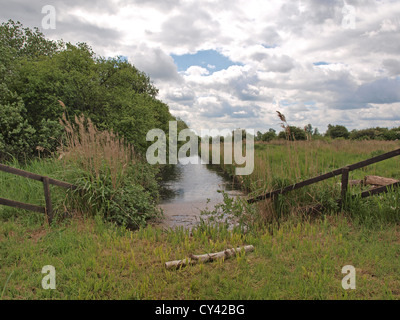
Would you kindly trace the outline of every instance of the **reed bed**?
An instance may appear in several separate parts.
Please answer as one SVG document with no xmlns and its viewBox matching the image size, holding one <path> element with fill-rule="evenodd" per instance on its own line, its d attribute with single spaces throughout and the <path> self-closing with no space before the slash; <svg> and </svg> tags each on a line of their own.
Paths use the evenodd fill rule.
<svg viewBox="0 0 400 320">
<path fill-rule="evenodd" d="M 62 159 L 68 163 L 73 163 L 79 166 L 85 171 L 93 173 L 97 180 L 106 168 L 111 178 L 113 188 L 117 189 L 121 183 L 123 176 L 128 165 L 135 164 L 137 159 L 133 145 L 129 143 L 123 138 L 111 131 L 102 131 L 98 130 L 91 120 L 86 118 L 82 114 L 80 117 L 75 116 L 74 123 L 68 120 L 65 112 L 60 122 L 65 130 L 65 138 L 58 150 L 60 160 Z"/>
</svg>

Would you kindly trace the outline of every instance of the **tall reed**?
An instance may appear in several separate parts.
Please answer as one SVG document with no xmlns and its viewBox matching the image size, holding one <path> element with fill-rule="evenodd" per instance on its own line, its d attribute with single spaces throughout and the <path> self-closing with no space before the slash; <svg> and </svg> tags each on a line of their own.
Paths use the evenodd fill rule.
<svg viewBox="0 0 400 320">
<path fill-rule="evenodd" d="M 125 139 L 120 137 L 112 131 L 102 131 L 98 130 L 91 120 L 82 115 L 79 117 L 75 116 L 74 123 L 68 120 L 65 112 L 60 122 L 65 130 L 65 138 L 58 150 L 59 154 L 59 159 L 77 164 L 85 171 L 92 173 L 96 179 L 106 171 L 110 176 L 113 188 L 117 189 L 121 182 L 121 180 L 128 165 L 136 163 L 136 157 L 133 145 L 126 142 Z"/>
</svg>

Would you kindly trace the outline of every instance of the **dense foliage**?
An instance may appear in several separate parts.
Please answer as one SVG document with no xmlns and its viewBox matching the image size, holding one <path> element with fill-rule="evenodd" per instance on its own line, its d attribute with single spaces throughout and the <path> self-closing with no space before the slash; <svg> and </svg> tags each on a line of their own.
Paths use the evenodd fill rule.
<svg viewBox="0 0 400 320">
<path fill-rule="evenodd" d="M 170 114 L 168 106 L 156 98 L 158 91 L 151 82 L 149 77 L 121 57 L 109 58 L 99 57 L 84 43 L 74 44 L 47 40 L 38 29 L 32 30 L 10 20 L 0 26 L 0 155 L 3 158 L 10 154 L 17 157 L 37 155 L 37 149 L 53 152 L 61 139 L 62 130 L 58 122 L 64 110 L 58 101 L 64 102 L 67 114 L 71 117 L 82 114 L 91 119 L 98 128 L 116 131 L 134 145 L 137 151 L 143 152 L 147 148 L 146 133 L 153 128 L 159 128 L 167 132 L 168 121 L 176 119 Z"/>
<path fill-rule="evenodd" d="M 146 142 L 146 133 L 154 127 L 168 133 L 169 121 L 178 120 L 178 131 L 188 127 L 185 122 L 172 116 L 167 105 L 156 98 L 158 91 L 145 73 L 141 72 L 125 59 L 120 57 L 108 58 L 96 56 L 90 47 L 84 43 L 75 44 L 47 40 L 37 28 L 32 30 L 10 20 L 0 25 L 0 160 L 19 159 L 30 159 L 36 156 L 57 154 L 49 160 L 58 165 L 63 164 L 62 174 L 59 178 L 78 185 L 77 191 L 68 198 L 68 210 L 73 212 L 100 216 L 106 220 L 135 229 L 146 225 L 147 220 L 158 217 L 160 213 L 157 208 L 158 192 L 157 176 L 159 168 L 143 161 L 146 149 L 152 142 Z M 65 204 L 60 202 L 55 205 L 61 215 Z"/>
<path fill-rule="evenodd" d="M 256 141 L 268 142 L 275 139 L 298 140 L 323 139 L 327 138 L 330 139 L 338 139 L 365 140 L 371 140 L 392 141 L 400 139 L 400 127 L 390 128 L 392 129 L 378 127 L 358 130 L 354 129 L 350 132 L 345 126 L 328 124 L 328 129 L 325 134 L 320 134 L 317 128 L 313 130 L 310 124 L 303 129 L 294 126 L 290 126 L 290 136 L 287 131 L 282 131 L 277 135 L 274 129 L 271 128 L 267 131 L 263 133 L 258 131 L 255 137 Z"/>
</svg>

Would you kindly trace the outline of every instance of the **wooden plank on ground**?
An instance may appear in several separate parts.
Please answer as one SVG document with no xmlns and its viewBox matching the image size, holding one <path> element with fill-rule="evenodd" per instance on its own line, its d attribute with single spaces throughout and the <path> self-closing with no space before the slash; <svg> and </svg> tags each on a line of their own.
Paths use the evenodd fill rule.
<svg viewBox="0 0 400 320">
<path fill-rule="evenodd" d="M 366 176 L 364 179 L 364 185 L 373 185 L 384 186 L 389 185 L 394 183 L 399 182 L 399 180 L 377 176 L 371 175 L 370 176 Z"/>
<path fill-rule="evenodd" d="M 250 245 L 246 246 L 233 249 L 228 249 L 220 252 L 208 254 L 200 255 L 192 255 L 188 258 L 181 260 L 170 261 L 165 263 L 165 267 L 168 269 L 176 268 L 177 269 L 184 266 L 188 265 L 192 265 L 200 262 L 203 263 L 212 261 L 220 259 L 227 259 L 235 255 L 243 250 L 245 252 L 249 252 L 254 251 L 254 246 Z"/>
</svg>

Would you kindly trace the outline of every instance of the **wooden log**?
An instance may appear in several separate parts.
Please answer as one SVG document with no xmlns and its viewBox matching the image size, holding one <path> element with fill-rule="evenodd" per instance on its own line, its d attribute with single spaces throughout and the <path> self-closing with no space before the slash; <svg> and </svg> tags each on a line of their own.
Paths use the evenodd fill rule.
<svg viewBox="0 0 400 320">
<path fill-rule="evenodd" d="M 188 265 L 192 265 L 200 262 L 204 263 L 220 259 L 227 259 L 231 257 L 237 255 L 235 254 L 243 250 L 246 252 L 254 251 L 254 246 L 249 245 L 247 246 L 241 247 L 234 249 L 228 249 L 220 252 L 208 254 L 200 255 L 192 255 L 188 258 L 181 260 L 170 261 L 165 263 L 165 267 L 168 269 L 176 268 L 177 269 Z"/>
<path fill-rule="evenodd" d="M 384 186 L 392 184 L 398 182 L 398 180 L 390 178 L 380 177 L 381 176 L 376 176 L 370 175 L 372 176 L 366 176 L 364 179 L 364 185 L 371 185 Z"/>
</svg>

